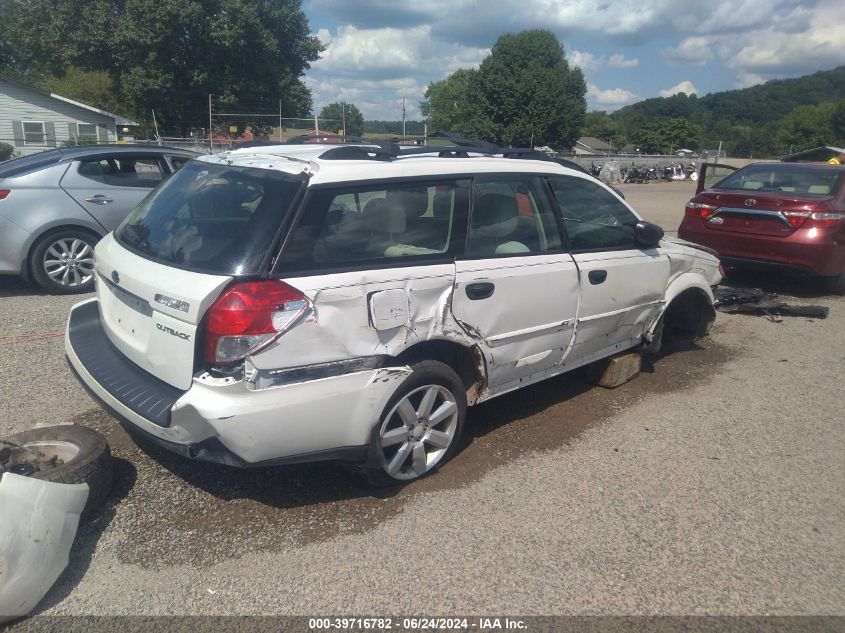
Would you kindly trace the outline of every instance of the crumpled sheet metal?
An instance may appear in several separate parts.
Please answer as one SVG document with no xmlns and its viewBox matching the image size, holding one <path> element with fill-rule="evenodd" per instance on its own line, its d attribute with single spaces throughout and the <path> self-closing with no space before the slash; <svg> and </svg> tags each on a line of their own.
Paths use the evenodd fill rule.
<svg viewBox="0 0 845 633">
<path fill-rule="evenodd" d="M 4 472 L 0 481 L 0 622 L 28 614 L 50 589 L 67 565 L 70 550 L 76 534 L 81 513 L 89 494 L 88 484 L 64 484 L 45 481 Z"/>
</svg>

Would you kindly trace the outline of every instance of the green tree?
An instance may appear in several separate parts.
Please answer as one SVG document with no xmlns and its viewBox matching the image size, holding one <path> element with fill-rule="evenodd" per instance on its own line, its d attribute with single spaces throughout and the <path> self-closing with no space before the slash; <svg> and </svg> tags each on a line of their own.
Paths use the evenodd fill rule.
<svg viewBox="0 0 845 633">
<path fill-rule="evenodd" d="M 105 71 L 87 71 L 72 67 L 68 67 L 62 76 L 48 76 L 42 82 L 45 88 L 51 92 L 112 112 L 117 112 L 122 108 L 111 76 Z"/>
<path fill-rule="evenodd" d="M 581 132 L 581 136 L 588 136 L 601 139 L 607 142 L 613 142 L 615 147 L 620 147 L 626 143 L 627 137 L 623 127 L 621 123 L 613 118 L 604 111 L 593 111 L 586 114 L 583 127 Z"/>
<path fill-rule="evenodd" d="M 425 92 L 425 100 L 420 103 L 420 111 L 428 121 L 430 130 L 451 131 L 465 133 L 470 129 L 472 120 L 479 115 L 477 104 L 470 99 L 470 94 L 474 90 L 477 73 L 477 69 L 458 69 L 444 79 L 430 83 Z"/>
<path fill-rule="evenodd" d="M 518 146 L 527 146 L 531 143 L 570 148 L 578 137 L 586 111 L 586 86 L 581 69 L 568 65 L 563 47 L 552 32 L 544 30 L 528 30 L 515 35 L 507 34 L 500 36 L 488 57 L 481 62 L 478 73 L 482 112 L 486 120 L 484 128 L 489 127 L 496 142 Z"/>
<path fill-rule="evenodd" d="M 421 110 L 428 118 L 432 129 L 447 129 L 507 145 L 526 146 L 531 144 L 570 147 L 579 136 L 586 112 L 586 86 L 581 70 L 568 65 L 562 45 L 550 31 L 532 30 L 499 36 L 489 56 L 484 59 L 477 71 L 460 70 L 443 80 L 429 84 Z"/>
<path fill-rule="evenodd" d="M 183 131 L 207 120 L 209 92 L 213 94 L 216 109 L 241 107 L 254 111 L 276 112 L 280 105 L 287 116 L 306 116 L 311 110 L 311 96 L 300 77 L 323 48 L 319 41 L 311 34 L 299 0 L 123 0 L 116 2 L 109 0 L 0 0 L 4 4 L 4 19 L 13 15 L 14 28 L 5 30 L 15 62 L 36 77 L 52 76 L 63 77 L 69 68 L 108 72 L 120 96 L 121 112 L 147 119 L 154 108 L 162 126 Z"/>
<path fill-rule="evenodd" d="M 346 127 L 344 131 L 345 135 L 360 136 L 364 134 L 364 119 L 362 114 L 354 104 L 348 103 L 333 102 L 323 107 L 320 112 L 318 118 L 330 120 L 325 124 L 325 128 L 331 130 L 339 130 L 343 128 L 343 124 L 344 118 Z"/>
<path fill-rule="evenodd" d="M 825 102 L 814 106 L 800 106 L 794 109 L 781 120 L 778 128 L 777 139 L 781 153 L 794 152 L 830 144 L 834 136 L 833 121 L 837 106 L 832 102 Z"/>
<path fill-rule="evenodd" d="M 632 134 L 631 141 L 636 144 L 643 151 L 650 153 L 659 153 L 668 154 L 680 148 L 687 148 L 696 149 L 700 147 L 703 139 L 703 131 L 701 126 L 696 125 L 683 118 L 657 117 L 645 123 Z"/>
</svg>

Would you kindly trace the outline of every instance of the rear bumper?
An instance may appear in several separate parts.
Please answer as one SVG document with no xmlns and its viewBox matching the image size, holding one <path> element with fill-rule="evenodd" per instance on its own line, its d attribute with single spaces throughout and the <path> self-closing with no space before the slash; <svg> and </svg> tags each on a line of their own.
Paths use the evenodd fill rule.
<svg viewBox="0 0 845 633">
<path fill-rule="evenodd" d="M 845 241 L 839 238 L 843 230 L 836 232 L 814 229 L 799 229 L 787 237 L 779 237 L 715 230 L 707 227 L 702 219 L 685 216 L 679 228 L 678 234 L 680 238 L 710 247 L 718 252 L 722 260 L 727 264 L 748 265 L 762 265 L 771 264 L 826 276 L 837 275 L 845 271 Z"/>
<path fill-rule="evenodd" d="M 146 394 L 167 396 L 166 388 L 175 389 L 136 367 L 107 342 L 99 321 L 98 299 L 91 299 L 72 308 L 65 339 L 65 350 L 69 364 L 80 381 L 94 397 L 116 416 L 128 431 L 145 436 L 154 443 L 186 457 L 236 466 L 256 466 L 336 459 L 361 460 L 365 459 L 371 431 L 398 384 L 411 372 L 409 368 L 374 369 L 257 390 L 253 389 L 243 381 L 223 381 L 205 375 L 197 376 L 188 391 L 181 391 L 167 408 L 167 424 L 161 423 L 164 418 L 146 415 L 136 403 L 128 401 L 134 389 L 147 389 Z M 79 331 L 86 328 L 90 337 L 97 337 L 97 327 L 104 343 L 96 356 L 80 342 Z M 102 367 L 121 367 L 119 380 L 111 380 Z"/>
</svg>

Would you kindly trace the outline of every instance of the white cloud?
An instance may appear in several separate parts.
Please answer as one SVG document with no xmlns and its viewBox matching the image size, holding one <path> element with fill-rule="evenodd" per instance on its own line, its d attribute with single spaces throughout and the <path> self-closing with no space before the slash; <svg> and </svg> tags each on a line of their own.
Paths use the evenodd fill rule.
<svg viewBox="0 0 845 633">
<path fill-rule="evenodd" d="M 588 82 L 587 89 L 587 97 L 589 102 L 596 107 L 593 109 L 613 109 L 639 101 L 641 97 L 627 90 L 620 88 L 601 90 L 594 84 Z"/>
<path fill-rule="evenodd" d="M 691 81 L 685 80 L 670 88 L 660 91 L 659 96 L 662 97 L 670 97 L 682 92 L 687 95 L 697 94 L 698 90 Z"/>
<path fill-rule="evenodd" d="M 596 71 L 602 67 L 603 61 L 601 58 L 597 57 L 590 53 L 573 50 L 567 54 L 567 59 L 571 64 L 580 68 L 585 72 Z"/>
<path fill-rule="evenodd" d="M 622 54 L 614 54 L 609 57 L 608 62 L 608 68 L 619 68 L 621 69 L 638 67 L 640 61 L 636 58 L 628 59 Z"/>
<path fill-rule="evenodd" d="M 697 36 L 693 36 L 684 39 L 677 47 L 665 51 L 665 58 L 670 62 L 681 64 L 700 66 L 705 65 L 708 60 L 712 59 L 714 55 L 711 47 L 714 41 L 712 38 Z"/>
</svg>

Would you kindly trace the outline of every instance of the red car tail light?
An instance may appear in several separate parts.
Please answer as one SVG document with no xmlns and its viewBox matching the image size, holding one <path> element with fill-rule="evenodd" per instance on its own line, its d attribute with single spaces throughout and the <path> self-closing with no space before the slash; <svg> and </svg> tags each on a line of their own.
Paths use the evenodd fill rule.
<svg viewBox="0 0 845 633">
<path fill-rule="evenodd" d="M 4 199 L 10 194 L 10 190 L 6 189 L 0 189 L 0 200 Z"/>
<path fill-rule="evenodd" d="M 812 214 L 807 211 L 784 211 L 783 214 L 789 223 L 794 228 L 798 228 L 802 226 Z"/>
<path fill-rule="evenodd" d="M 205 331 L 204 357 L 207 363 L 217 365 L 234 363 L 264 348 L 299 322 L 310 309 L 310 303 L 303 293 L 280 280 L 240 282 L 228 287 L 209 309 Z"/>
<path fill-rule="evenodd" d="M 833 228 L 845 222 L 845 213 L 834 213 L 803 211 L 786 211 L 782 213 L 794 228 L 804 227 L 813 227 L 827 229 Z"/>
<path fill-rule="evenodd" d="M 813 226 L 827 229 L 836 227 L 845 223 L 845 213 L 822 213 L 816 212 L 811 215 L 810 220 Z"/>
<path fill-rule="evenodd" d="M 697 217 L 706 220 L 716 212 L 717 208 L 716 206 L 703 203 L 697 203 L 691 201 L 687 203 L 685 210 L 685 215 L 692 217 Z"/>
</svg>

